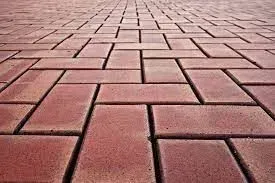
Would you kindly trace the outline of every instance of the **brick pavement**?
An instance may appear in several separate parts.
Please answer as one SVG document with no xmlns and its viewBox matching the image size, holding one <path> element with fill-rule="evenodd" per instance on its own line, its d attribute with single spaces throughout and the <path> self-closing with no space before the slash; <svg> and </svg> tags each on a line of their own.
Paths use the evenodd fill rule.
<svg viewBox="0 0 275 183">
<path fill-rule="evenodd" d="M 98 182 L 139 183 L 164 182 L 168 183 L 193 182 L 235 182 L 274 183 L 275 177 L 275 6 L 275 0 L 86 0 L 23 0 L 12 1 L 0 0 L 0 182 Z"/>
</svg>

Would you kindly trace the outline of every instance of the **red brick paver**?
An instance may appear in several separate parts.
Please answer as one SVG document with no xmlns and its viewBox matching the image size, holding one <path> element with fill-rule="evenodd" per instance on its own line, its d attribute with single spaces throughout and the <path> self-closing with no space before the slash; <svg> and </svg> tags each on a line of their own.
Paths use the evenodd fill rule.
<svg viewBox="0 0 275 183">
<path fill-rule="evenodd" d="M 274 183 L 275 98 L 275 23 L 274 0 L 101 0 L 76 0 L 72 1 L 60 0 L 16 0 L 10 1 L 0 0 L 0 148 L 0 182 L 76 182 L 163 183 L 200 182 L 204 183 L 225 182 Z"/>
</svg>

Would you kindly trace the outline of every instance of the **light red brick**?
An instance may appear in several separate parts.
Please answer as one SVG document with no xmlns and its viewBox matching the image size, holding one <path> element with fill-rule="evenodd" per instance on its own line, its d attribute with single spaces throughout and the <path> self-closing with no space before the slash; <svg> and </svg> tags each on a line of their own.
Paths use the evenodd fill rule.
<svg viewBox="0 0 275 183">
<path fill-rule="evenodd" d="M 17 53 L 17 51 L 0 51 L 0 63 L 10 57 Z"/>
<path fill-rule="evenodd" d="M 102 58 L 107 58 L 108 55 L 112 45 L 110 44 L 88 44 L 88 46 L 87 44 L 79 54 L 77 57 L 90 57 L 97 58 L 95 57 Z"/>
<path fill-rule="evenodd" d="M 168 39 L 168 42 L 172 49 L 198 49 L 198 47 L 189 39 Z"/>
<path fill-rule="evenodd" d="M 249 69 L 245 70 L 241 69 L 236 69 L 232 70 L 229 70 L 229 71 L 233 76 L 233 77 L 237 79 L 237 81 L 241 84 L 275 84 L 275 70 L 269 69 Z"/>
<path fill-rule="evenodd" d="M 43 59 L 42 59 L 33 66 L 31 67 L 34 69 L 63 69 L 61 70 L 68 69 L 102 69 L 104 59 L 96 58 L 45 58 Z"/>
<path fill-rule="evenodd" d="M 23 50 L 48 50 L 52 49 L 55 45 L 56 44 L 6 44 L 6 45 L 1 47 L 0 50 L 10 50 L 8 51 L 12 50 L 16 51 Z"/>
<path fill-rule="evenodd" d="M 27 72 L 3 91 L 0 94 L 0 102 L 5 102 L 26 103 L 24 102 L 31 103 L 37 103 L 41 98 L 50 88 L 58 78 L 61 75 L 62 71 L 49 71 L 51 70 L 44 71 L 32 70 Z"/>
<path fill-rule="evenodd" d="M 125 103 L 134 104 L 132 103 L 141 104 L 160 103 L 164 104 L 173 103 L 198 103 L 198 101 L 191 89 L 189 85 L 185 84 L 125 84 L 121 85 L 117 84 L 106 84 L 101 86 L 97 100 L 98 103 Z"/>
<path fill-rule="evenodd" d="M 267 115 L 260 107 L 254 106 L 241 106 L 219 105 L 213 105 L 215 106 L 207 105 L 168 105 L 166 106 L 153 106 L 153 111 L 155 122 L 155 128 L 157 136 L 165 136 L 210 137 L 219 137 L 237 136 L 260 135 L 262 136 L 275 134 L 275 124 L 272 118 Z"/>
<path fill-rule="evenodd" d="M 232 142 L 239 154 L 240 154 L 241 160 L 246 166 L 249 170 L 253 177 L 253 181 L 256 182 L 273 182 L 275 179 L 275 171 L 274 167 L 275 161 L 275 139 L 231 139 Z"/>
<path fill-rule="evenodd" d="M 145 60 L 144 61 L 145 79 L 146 83 L 187 83 L 187 82 L 183 74 L 178 66 L 175 61 L 176 60 L 170 59 L 147 59 Z"/>
<path fill-rule="evenodd" d="M 11 134 L 13 133 L 15 129 L 33 107 L 32 105 L 23 105 L 15 104 L 17 105 L 11 104 L 0 104 L 0 117 L 1 115 L 0 122 L 0 132 L 3 133 L 7 134 Z"/>
<path fill-rule="evenodd" d="M 67 71 L 60 81 L 60 83 L 141 83 L 141 72 L 138 70 L 79 70 L 77 71 Z"/>
<path fill-rule="evenodd" d="M 275 68 L 275 64 L 274 59 L 275 59 L 275 55 L 267 51 L 263 50 L 239 50 L 239 52 L 250 60 L 256 63 L 262 67 L 265 68 Z"/>
<path fill-rule="evenodd" d="M 140 69 L 141 65 L 140 64 L 140 55 L 139 51 L 135 50 L 114 50 L 111 53 L 107 63 L 106 69 Z"/>
<path fill-rule="evenodd" d="M 56 50 L 60 49 L 61 50 L 71 50 L 69 49 L 76 50 L 80 50 L 88 41 L 87 37 L 86 39 L 74 39 L 70 38 L 68 39 L 67 39 L 57 46 L 55 49 Z"/>
<path fill-rule="evenodd" d="M 20 132 L 23 133 L 43 133 L 47 134 L 58 133 L 62 133 L 66 134 L 75 133 L 81 134 L 84 123 L 95 91 L 96 85 L 75 85 L 67 84 L 65 85 L 56 85 L 46 98 L 42 102 Z"/>
<path fill-rule="evenodd" d="M 257 68 L 257 67 L 245 59 L 238 58 L 234 59 L 236 58 L 192 58 L 186 59 L 188 58 L 184 59 L 180 59 L 179 62 L 182 68 L 185 69 L 218 69 L 237 68 Z"/>
<path fill-rule="evenodd" d="M 190 57 L 199 58 L 204 58 L 205 56 L 201 51 L 197 50 L 144 50 L 143 53 L 143 57 L 146 58 L 186 58 Z"/>
<path fill-rule="evenodd" d="M 241 56 L 231 49 L 225 45 L 223 44 L 200 44 L 200 47 L 211 57 L 223 57 L 228 58 L 241 57 Z"/>
<path fill-rule="evenodd" d="M 245 86 L 246 89 L 259 101 L 270 114 L 274 117 L 275 117 L 275 86 Z"/>
<path fill-rule="evenodd" d="M 162 173 L 163 171 L 162 178 L 163 182 L 175 183 L 184 182 L 201 182 L 212 183 L 210 182 L 241 183 L 246 182 L 245 178 L 232 155 L 224 142 L 220 140 L 159 140 L 160 153 L 161 161 Z"/>
<path fill-rule="evenodd" d="M 61 137 L 39 136 L 0 136 L 0 147 L 6 147 L 2 149 L 0 153 L 0 173 L 1 171 L 0 180 L 2 182 L 55 182 L 53 183 L 62 182 L 66 169 L 68 165 L 77 140 L 77 137 Z"/>
<path fill-rule="evenodd" d="M 11 60 L 6 60 L 6 61 L 0 64 L 0 82 L 9 82 L 11 81 L 20 75 L 29 68 L 33 64 L 38 60 L 36 59 L 9 59 Z"/>
<path fill-rule="evenodd" d="M 117 50 L 155 50 L 153 49 L 158 50 L 162 50 L 169 49 L 167 45 L 168 44 L 156 43 L 116 43 L 114 49 Z"/>
<path fill-rule="evenodd" d="M 256 103 L 235 83 L 224 73 L 220 70 L 187 70 L 187 73 L 198 91 L 203 100 L 206 104 L 251 104 Z"/>
<path fill-rule="evenodd" d="M 149 132 L 148 121 L 145 106 L 123 105 L 115 105 L 111 106 L 105 105 L 97 105 L 91 119 L 91 122 L 86 135 L 83 146 L 73 178 L 73 182 L 111 182 L 118 183 L 125 182 L 140 183 L 155 182 L 151 147 L 150 143 L 147 139 Z"/>
<path fill-rule="evenodd" d="M 14 56 L 14 58 L 54 58 L 73 57 L 76 52 L 76 50 L 41 50 L 37 51 L 22 51 Z"/>
</svg>

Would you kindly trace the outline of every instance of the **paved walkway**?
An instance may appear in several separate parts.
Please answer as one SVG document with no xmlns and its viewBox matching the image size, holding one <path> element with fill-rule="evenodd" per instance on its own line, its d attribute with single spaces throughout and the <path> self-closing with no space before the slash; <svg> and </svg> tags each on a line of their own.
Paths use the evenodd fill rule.
<svg viewBox="0 0 275 183">
<path fill-rule="evenodd" d="M 275 183 L 275 0 L 95 0 L 0 0 L 0 182 L 43 182 L 148 183 L 155 182 L 178 183 L 235 183 L 244 182 Z"/>
</svg>

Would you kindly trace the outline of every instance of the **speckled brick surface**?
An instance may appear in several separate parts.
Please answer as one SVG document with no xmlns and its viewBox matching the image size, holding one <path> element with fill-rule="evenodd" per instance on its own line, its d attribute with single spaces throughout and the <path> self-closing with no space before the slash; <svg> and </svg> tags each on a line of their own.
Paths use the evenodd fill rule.
<svg viewBox="0 0 275 183">
<path fill-rule="evenodd" d="M 56 182 L 153 183 L 198 183 L 241 182 L 274 183 L 275 150 L 274 146 L 275 132 L 275 0 L 79 0 L 70 1 L 64 0 L 16 0 L 10 1 L 0 0 L 0 149 L 0 182 Z"/>
</svg>

